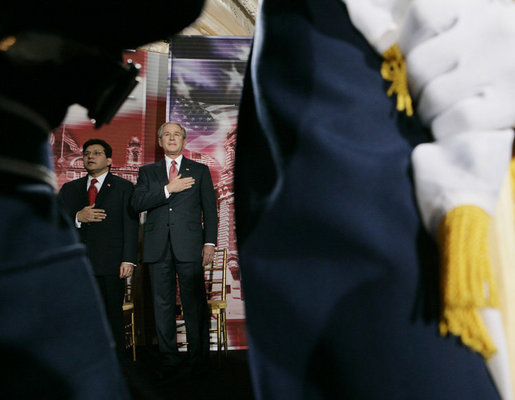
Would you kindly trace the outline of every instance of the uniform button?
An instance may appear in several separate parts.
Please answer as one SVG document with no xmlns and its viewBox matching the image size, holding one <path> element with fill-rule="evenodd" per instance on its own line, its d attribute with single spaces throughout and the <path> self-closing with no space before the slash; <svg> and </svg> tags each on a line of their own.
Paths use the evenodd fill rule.
<svg viewBox="0 0 515 400">
<path fill-rule="evenodd" d="M 169 208 L 169 211 L 172 211 L 172 208 Z"/>
</svg>

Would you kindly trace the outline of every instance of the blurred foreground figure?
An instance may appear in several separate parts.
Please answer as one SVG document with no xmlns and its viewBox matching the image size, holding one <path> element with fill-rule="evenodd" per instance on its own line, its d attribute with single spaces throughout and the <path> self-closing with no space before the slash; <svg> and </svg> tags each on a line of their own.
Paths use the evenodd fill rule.
<svg viewBox="0 0 515 400">
<path fill-rule="evenodd" d="M 478 0 L 460 1 L 288 0 L 262 0 L 239 116 L 235 177 L 236 225 L 246 309 L 252 378 L 257 399 L 488 399 L 511 398 L 506 351 L 486 242 L 501 183 L 508 172 L 515 121 L 515 56 L 515 2 Z"/>
<path fill-rule="evenodd" d="M 0 355 L 6 367 L 1 379 L 1 398 L 40 398 L 123 399 L 129 396 L 115 356 L 112 340 L 84 248 L 78 241 L 70 221 L 62 216 L 56 204 L 56 180 L 52 169 L 48 133 L 61 123 L 69 105 L 76 103 L 83 105 L 98 127 L 110 121 L 136 83 L 137 67 L 121 64 L 123 50 L 168 37 L 192 22 L 200 13 L 203 1 L 188 2 L 187 6 L 176 2 L 151 1 L 148 5 L 152 12 L 145 15 L 138 13 L 137 29 L 132 28 L 136 11 L 109 1 L 95 1 L 76 4 L 54 1 L 45 4 L 35 1 L 17 1 L 3 4 L 0 19 L 0 204 L 3 216 L 0 221 Z"/>
</svg>

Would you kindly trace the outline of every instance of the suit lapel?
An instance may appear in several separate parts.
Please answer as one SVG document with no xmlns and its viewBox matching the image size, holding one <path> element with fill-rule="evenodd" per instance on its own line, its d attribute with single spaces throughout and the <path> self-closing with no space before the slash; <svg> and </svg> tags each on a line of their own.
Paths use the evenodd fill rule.
<svg viewBox="0 0 515 400">
<path fill-rule="evenodd" d="M 102 203 L 103 200 L 108 194 L 111 190 L 112 184 L 112 174 L 109 172 L 106 176 L 106 177 L 97 195 L 95 203 L 95 208 L 98 208 L 98 205 Z"/>
<path fill-rule="evenodd" d="M 166 169 L 166 162 L 165 158 L 164 158 L 157 163 L 156 164 L 156 172 L 158 179 L 159 182 L 163 182 L 163 186 L 164 185 L 168 182 L 168 175 Z"/>
<path fill-rule="evenodd" d="M 190 160 L 186 158 L 183 155 L 183 157 L 179 171 L 179 174 L 181 174 L 181 177 L 187 177 L 191 176 L 191 169 L 190 171 L 191 165 Z"/>
<path fill-rule="evenodd" d="M 79 190 L 80 196 L 80 203 L 82 204 L 89 205 L 89 202 L 87 188 L 88 175 L 86 175 L 86 176 L 79 179 L 80 191 Z"/>
<path fill-rule="evenodd" d="M 181 178 L 190 177 L 192 176 L 192 173 L 191 169 L 192 165 L 191 161 L 183 156 L 179 170 L 179 174 L 181 175 Z M 172 203 L 176 205 L 182 201 L 189 196 L 189 191 L 181 191 L 183 192 L 176 193 L 170 198 Z"/>
</svg>

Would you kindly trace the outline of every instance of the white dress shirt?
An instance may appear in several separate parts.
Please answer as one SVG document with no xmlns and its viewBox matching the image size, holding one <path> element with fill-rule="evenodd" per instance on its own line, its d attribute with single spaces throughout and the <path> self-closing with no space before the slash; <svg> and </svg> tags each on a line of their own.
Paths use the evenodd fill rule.
<svg viewBox="0 0 515 400">
<path fill-rule="evenodd" d="M 86 189 L 88 191 L 90 186 L 93 179 L 97 179 L 97 183 L 96 181 L 95 186 L 97 189 L 97 193 L 99 192 L 107 175 L 109 171 L 106 171 L 105 173 L 95 178 L 94 178 L 90 175 L 88 175 L 88 177 Z M 81 222 L 78 221 L 77 212 L 75 219 L 75 225 L 77 228 L 81 228 Z"/>
<path fill-rule="evenodd" d="M 170 167 L 174 159 L 173 159 L 167 156 L 165 156 L 166 168 L 167 175 L 169 179 L 169 175 Z M 175 159 L 177 171 L 179 171 L 183 157 L 182 153 L 180 156 L 179 156 Z M 166 198 L 169 198 L 171 194 L 168 190 L 166 185 L 165 184 L 164 189 L 164 190 Z"/>
</svg>

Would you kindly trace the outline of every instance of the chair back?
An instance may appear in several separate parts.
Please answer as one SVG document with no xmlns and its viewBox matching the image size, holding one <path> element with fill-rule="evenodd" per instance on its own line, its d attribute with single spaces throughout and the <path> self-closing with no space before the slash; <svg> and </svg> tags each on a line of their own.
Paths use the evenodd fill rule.
<svg viewBox="0 0 515 400">
<path fill-rule="evenodd" d="M 135 310 L 134 301 L 135 293 L 133 284 L 134 282 L 134 275 L 125 279 L 125 288 L 124 299 L 122 307 L 124 314 L 124 326 L 126 342 L 125 349 L 132 348 L 133 361 L 136 361 L 136 352 L 135 317 Z"/>
<path fill-rule="evenodd" d="M 124 303 L 134 303 L 134 296 L 133 285 L 134 275 L 131 276 L 126 278 L 125 279 L 125 286 L 124 299 Z"/>
<path fill-rule="evenodd" d="M 204 268 L 205 272 L 205 279 L 206 291 L 208 302 L 217 301 L 226 301 L 226 280 L 227 258 L 227 248 L 216 248 L 213 261 Z"/>
</svg>

